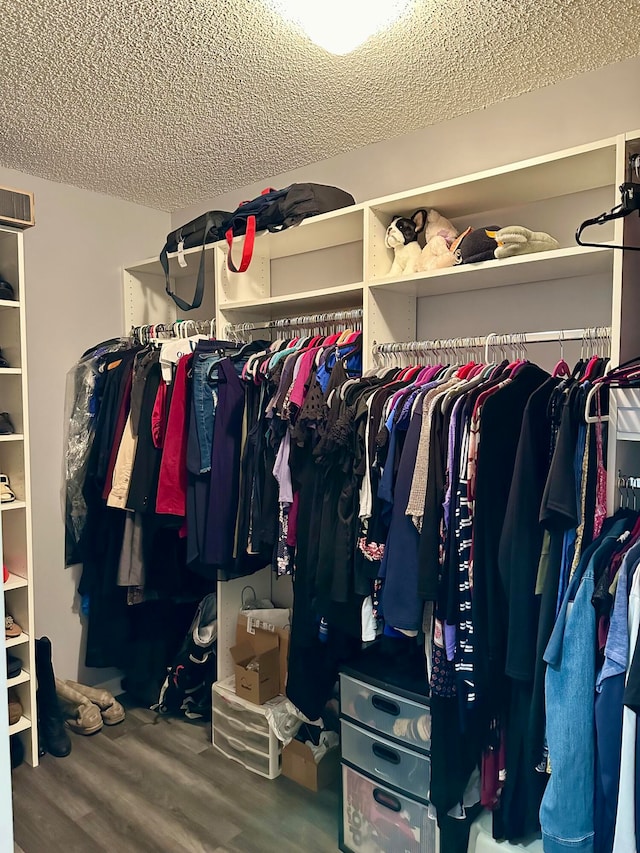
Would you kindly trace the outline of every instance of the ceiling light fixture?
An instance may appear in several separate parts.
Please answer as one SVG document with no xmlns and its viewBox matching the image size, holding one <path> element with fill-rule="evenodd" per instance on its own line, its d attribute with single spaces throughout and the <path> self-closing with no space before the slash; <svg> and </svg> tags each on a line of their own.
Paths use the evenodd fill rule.
<svg viewBox="0 0 640 853">
<path fill-rule="evenodd" d="M 414 0 L 271 0 L 271 3 L 283 17 L 301 28 L 314 43 L 331 53 L 338 55 L 344 55 L 350 53 L 370 38 L 395 22 L 408 10 Z"/>
</svg>

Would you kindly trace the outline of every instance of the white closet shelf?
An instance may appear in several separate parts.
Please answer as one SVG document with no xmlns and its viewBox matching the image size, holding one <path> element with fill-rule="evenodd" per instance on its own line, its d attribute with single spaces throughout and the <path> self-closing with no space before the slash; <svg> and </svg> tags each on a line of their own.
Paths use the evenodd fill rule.
<svg viewBox="0 0 640 853">
<path fill-rule="evenodd" d="M 284 311 L 295 308 L 300 308 L 300 314 L 307 310 L 339 310 L 340 307 L 353 306 L 357 302 L 361 303 L 364 284 L 360 282 L 352 284 L 317 289 L 300 293 L 294 293 L 256 299 L 221 302 L 219 308 L 225 313 L 250 313 L 256 310 L 261 310 L 279 307 Z"/>
<path fill-rule="evenodd" d="M 7 679 L 7 687 L 11 687 L 16 686 L 20 684 L 28 682 L 30 679 L 30 675 L 26 670 L 21 670 L 20 674 L 12 678 Z"/>
<path fill-rule="evenodd" d="M 31 727 L 31 721 L 27 717 L 23 715 L 19 721 L 9 727 L 9 734 L 12 735 L 16 734 L 22 731 L 27 730 Z"/>
<path fill-rule="evenodd" d="M 0 375 L 21 375 L 22 372 L 21 368 L 0 368 Z"/>
<path fill-rule="evenodd" d="M 254 251 L 254 255 L 270 259 L 276 259 L 361 241 L 363 240 L 364 218 L 363 211 L 364 205 L 359 204 L 306 219 L 299 225 L 277 233 L 261 232 L 256 235 Z M 187 267 L 181 267 L 178 262 L 176 252 L 168 255 L 170 276 L 177 279 L 196 276 L 203 247 L 198 246 L 184 250 L 184 257 L 187 262 Z M 142 274 L 165 276 L 158 258 L 151 258 L 126 268 L 137 275 Z M 205 248 L 206 264 L 211 262 L 212 253 L 216 247 L 221 248 L 226 254 L 227 246 L 225 241 L 208 244 Z M 234 241 L 234 257 L 241 255 L 244 237 L 236 237 Z"/>
<path fill-rule="evenodd" d="M 418 273 L 400 278 L 383 278 L 373 280 L 369 283 L 372 291 L 385 290 L 418 297 L 428 296 L 544 281 L 586 276 L 603 273 L 611 274 L 613 263 L 613 250 L 608 248 L 595 248 L 575 246 L 556 250 L 451 267 L 446 269 L 424 273 Z"/>
<path fill-rule="evenodd" d="M 5 639 L 5 646 L 7 649 L 10 648 L 27 643 L 29 640 L 29 635 L 23 631 L 19 636 L 11 638 Z"/>
<path fill-rule="evenodd" d="M 12 510 L 23 509 L 27 506 L 26 502 L 17 500 L 7 503 L 0 503 L 0 512 L 6 512 Z"/>
<path fill-rule="evenodd" d="M 616 139 L 612 138 L 595 143 L 552 154 L 434 184 L 430 186 L 373 200 L 367 203 L 376 213 L 387 217 L 411 213 L 418 208 L 435 208 L 450 219 L 516 205 L 521 205 L 614 184 L 616 177 Z"/>
<path fill-rule="evenodd" d="M 11 573 L 9 573 L 9 578 L 3 585 L 3 591 L 7 591 L 15 589 L 27 587 L 28 585 L 28 579 Z"/>
<path fill-rule="evenodd" d="M 24 435 L 20 433 L 13 433 L 15 434 L 0 435 L 0 442 L 22 441 L 24 439 Z"/>
<path fill-rule="evenodd" d="M 4 300 L 0 299 L 0 309 L 20 309 L 20 300 Z"/>
</svg>

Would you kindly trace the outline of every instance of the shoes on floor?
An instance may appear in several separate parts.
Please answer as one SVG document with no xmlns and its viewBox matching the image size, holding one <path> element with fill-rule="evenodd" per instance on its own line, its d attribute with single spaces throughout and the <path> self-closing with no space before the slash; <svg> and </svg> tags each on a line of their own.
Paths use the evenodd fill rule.
<svg viewBox="0 0 640 853">
<path fill-rule="evenodd" d="M 15 433 L 15 429 L 10 417 L 9 413 L 5 412 L 0 412 L 0 435 L 7 435 Z"/>
<path fill-rule="evenodd" d="M 23 714 L 23 708 L 15 688 L 10 688 L 8 692 L 8 703 L 9 725 L 13 725 L 19 721 Z"/>
<path fill-rule="evenodd" d="M 5 639 L 10 639 L 18 637 L 22 634 L 22 629 L 20 625 L 15 621 L 11 615 L 7 614 L 5 617 Z"/>
<path fill-rule="evenodd" d="M 8 300 L 15 301 L 15 294 L 13 286 L 0 275 L 0 300 Z"/>
<path fill-rule="evenodd" d="M 36 696 L 38 721 L 38 732 L 40 741 L 39 750 L 43 750 L 56 757 L 65 757 L 70 754 L 72 747 L 56 691 L 56 686 L 52 660 L 52 646 L 48 637 L 43 637 L 35 641 L 35 655 L 37 682 L 37 692 Z"/>
<path fill-rule="evenodd" d="M 125 711 L 122 705 L 107 690 L 90 687 L 70 680 L 66 680 L 66 684 L 72 689 L 76 691 L 98 707 L 105 725 L 115 725 L 121 722 L 125 719 Z"/>
<path fill-rule="evenodd" d="M 7 653 L 7 678 L 11 678 L 15 677 L 21 673 L 22 667 L 22 661 L 17 657 Z"/>
<path fill-rule="evenodd" d="M 0 503 L 8 503 L 16 500 L 16 496 L 11 487 L 8 475 L 0 473 Z"/>
<path fill-rule="evenodd" d="M 101 730 L 103 726 L 103 721 L 100 710 L 93 702 L 62 680 L 55 678 L 55 684 L 57 696 L 68 727 L 74 732 L 85 735 L 91 735 Z"/>
</svg>

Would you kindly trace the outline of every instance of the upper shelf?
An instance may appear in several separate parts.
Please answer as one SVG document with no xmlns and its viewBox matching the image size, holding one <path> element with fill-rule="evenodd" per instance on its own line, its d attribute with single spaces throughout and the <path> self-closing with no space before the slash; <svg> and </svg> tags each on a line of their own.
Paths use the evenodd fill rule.
<svg viewBox="0 0 640 853">
<path fill-rule="evenodd" d="M 388 196 L 368 202 L 368 207 L 385 216 L 408 214 L 419 208 L 436 208 L 451 219 L 491 210 L 525 204 L 615 184 L 616 177 L 616 138 L 600 142 L 442 182 L 408 192 Z"/>
<path fill-rule="evenodd" d="M 261 232 L 256 236 L 254 254 L 272 260 L 355 242 L 363 241 L 363 205 L 356 205 L 306 219 L 299 225 L 277 233 Z M 177 254 L 169 254 L 169 271 L 172 278 L 192 277 L 197 274 L 202 250 L 200 246 L 183 251 L 187 266 L 183 267 L 178 263 Z M 125 268 L 129 273 L 165 276 L 157 257 Z M 226 253 L 226 242 L 208 244 L 205 248 L 205 256 L 210 259 L 215 248 L 221 246 Z M 244 237 L 234 239 L 234 257 L 240 258 Z"/>
<path fill-rule="evenodd" d="M 418 273 L 400 278 L 376 279 L 370 283 L 371 291 L 389 291 L 420 297 L 544 281 L 586 276 L 603 273 L 612 274 L 613 250 L 606 248 L 588 248 L 572 247 L 453 267 L 427 273 Z"/>
</svg>

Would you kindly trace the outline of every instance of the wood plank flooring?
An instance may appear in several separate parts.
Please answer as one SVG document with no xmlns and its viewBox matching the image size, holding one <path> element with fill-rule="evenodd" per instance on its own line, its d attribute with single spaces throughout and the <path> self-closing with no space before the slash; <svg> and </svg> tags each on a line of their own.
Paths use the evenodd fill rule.
<svg viewBox="0 0 640 853">
<path fill-rule="evenodd" d="M 22 853 L 96 853 L 117 850 L 133 853 L 284 853 L 334 853 L 338 850 L 338 790 L 327 790 L 314 794 L 286 779 L 265 780 L 224 757 L 210 743 L 210 726 L 161 717 L 146 709 L 128 708 L 126 721 L 89 737 L 71 734 L 73 748 L 70 756 L 61 760 L 45 755 L 36 770 L 24 765 L 13 771 L 15 844 Z"/>
</svg>

